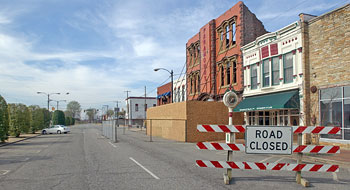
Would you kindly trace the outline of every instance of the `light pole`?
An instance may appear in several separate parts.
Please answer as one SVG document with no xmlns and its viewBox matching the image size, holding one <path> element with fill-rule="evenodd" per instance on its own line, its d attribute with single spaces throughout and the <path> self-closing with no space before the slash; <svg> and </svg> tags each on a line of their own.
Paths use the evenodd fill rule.
<svg viewBox="0 0 350 190">
<path fill-rule="evenodd" d="M 155 68 L 154 71 L 163 70 L 167 71 L 171 76 L 171 103 L 173 103 L 173 70 L 170 71 L 164 68 Z"/>
<path fill-rule="evenodd" d="M 40 92 L 40 91 L 36 93 L 38 94 L 42 94 L 47 95 L 48 98 L 47 103 L 48 101 L 47 108 L 49 112 L 50 110 L 49 109 L 49 105 L 50 101 L 53 101 L 51 100 L 50 99 L 50 95 L 54 95 L 55 94 L 59 95 L 62 93 L 50 93 Z M 67 95 L 70 93 L 68 92 L 65 94 Z"/>
<path fill-rule="evenodd" d="M 57 104 L 57 105 L 56 109 L 59 110 L 59 102 L 66 102 L 66 100 L 50 100 L 56 102 Z"/>
</svg>

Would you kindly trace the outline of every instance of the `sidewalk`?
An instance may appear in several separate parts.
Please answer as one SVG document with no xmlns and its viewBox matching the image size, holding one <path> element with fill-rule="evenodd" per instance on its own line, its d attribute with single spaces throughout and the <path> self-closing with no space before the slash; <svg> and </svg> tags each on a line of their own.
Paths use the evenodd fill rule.
<svg viewBox="0 0 350 190">
<path fill-rule="evenodd" d="M 4 143 L 0 143 L 0 147 L 15 143 L 28 139 L 33 138 L 42 134 L 39 132 L 34 133 L 36 134 L 21 134 L 20 137 L 9 136 L 8 141 L 7 139 Z"/>
</svg>

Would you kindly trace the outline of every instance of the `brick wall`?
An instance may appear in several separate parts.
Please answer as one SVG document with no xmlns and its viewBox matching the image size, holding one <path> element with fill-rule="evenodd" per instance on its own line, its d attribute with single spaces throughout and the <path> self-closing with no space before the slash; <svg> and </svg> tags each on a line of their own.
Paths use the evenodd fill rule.
<svg viewBox="0 0 350 190">
<path fill-rule="evenodd" d="M 350 17 L 350 3 L 348 5 L 325 14 L 309 21 L 308 26 L 308 39 L 309 47 L 308 51 L 309 68 L 308 66 L 309 74 L 310 86 L 307 90 L 310 92 L 310 89 L 313 85 L 319 89 L 338 86 L 350 85 Z M 320 119 L 318 118 L 319 108 L 318 109 L 319 96 L 318 91 L 315 93 L 310 93 L 310 104 L 311 118 L 315 116 L 316 124 L 320 124 Z"/>
<path fill-rule="evenodd" d="M 167 92 L 171 92 L 172 91 L 171 86 L 171 82 L 170 82 L 168 83 L 167 83 L 157 88 L 157 96 Z M 162 100 L 162 98 L 158 99 L 157 97 L 157 106 L 171 103 L 171 98 L 172 100 L 171 94 L 164 103 Z"/>
<path fill-rule="evenodd" d="M 204 141 L 225 140 L 225 133 L 201 133 L 197 131 L 197 124 L 228 124 L 228 108 L 221 102 L 186 101 L 188 102 L 183 102 L 165 105 L 158 107 L 151 108 L 147 110 L 147 134 L 150 135 L 151 118 L 152 120 L 152 135 L 174 140 L 179 141 L 195 142 Z M 243 113 L 234 113 L 233 123 L 239 125 L 243 124 Z M 237 137 L 239 138 L 243 138 L 242 134 Z"/>
</svg>

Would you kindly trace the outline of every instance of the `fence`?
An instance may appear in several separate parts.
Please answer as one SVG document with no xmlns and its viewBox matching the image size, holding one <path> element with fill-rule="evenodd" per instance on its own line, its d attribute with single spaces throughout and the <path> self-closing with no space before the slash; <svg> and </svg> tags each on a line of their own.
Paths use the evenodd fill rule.
<svg viewBox="0 0 350 190">
<path fill-rule="evenodd" d="M 103 136 L 104 136 L 115 142 L 117 141 L 117 127 L 116 129 L 117 125 L 117 120 L 105 120 L 107 121 L 102 121 L 102 132 Z"/>
<path fill-rule="evenodd" d="M 146 119 L 146 134 L 150 136 L 150 141 L 152 141 L 152 137 L 155 136 L 173 140 L 187 142 L 187 120 L 185 119 Z"/>
</svg>

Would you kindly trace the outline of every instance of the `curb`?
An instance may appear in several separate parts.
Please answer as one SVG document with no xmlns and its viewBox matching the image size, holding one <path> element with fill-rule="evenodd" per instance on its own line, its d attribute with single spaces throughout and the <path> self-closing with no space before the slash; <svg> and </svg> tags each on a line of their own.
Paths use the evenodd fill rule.
<svg viewBox="0 0 350 190">
<path fill-rule="evenodd" d="M 33 138 L 37 137 L 42 135 L 43 134 L 39 134 L 34 136 L 29 137 L 16 141 L 8 143 L 0 144 L 0 147 L 2 147 L 6 146 L 20 142 Z"/>
</svg>

